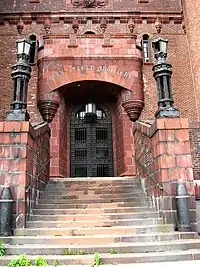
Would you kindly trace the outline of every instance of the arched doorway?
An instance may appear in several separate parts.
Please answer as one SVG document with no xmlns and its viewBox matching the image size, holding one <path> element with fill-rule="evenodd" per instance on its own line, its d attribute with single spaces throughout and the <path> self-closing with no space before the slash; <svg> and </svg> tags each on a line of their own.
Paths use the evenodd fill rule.
<svg viewBox="0 0 200 267">
<path fill-rule="evenodd" d="M 94 121 L 87 121 L 85 118 L 85 106 L 80 106 L 76 109 L 72 110 L 70 118 L 70 177 L 105 177 L 114 175 L 113 168 L 112 136 L 112 124 L 111 117 L 110 113 L 107 108 L 96 105 L 96 111 L 97 119 Z"/>
</svg>

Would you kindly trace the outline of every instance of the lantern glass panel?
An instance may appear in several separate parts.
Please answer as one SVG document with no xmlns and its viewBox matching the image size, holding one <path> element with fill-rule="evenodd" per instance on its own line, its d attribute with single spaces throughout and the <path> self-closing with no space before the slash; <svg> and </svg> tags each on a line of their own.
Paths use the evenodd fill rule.
<svg viewBox="0 0 200 267">
<path fill-rule="evenodd" d="M 24 41 L 17 41 L 17 52 L 18 54 L 22 54 L 24 50 Z"/>
</svg>

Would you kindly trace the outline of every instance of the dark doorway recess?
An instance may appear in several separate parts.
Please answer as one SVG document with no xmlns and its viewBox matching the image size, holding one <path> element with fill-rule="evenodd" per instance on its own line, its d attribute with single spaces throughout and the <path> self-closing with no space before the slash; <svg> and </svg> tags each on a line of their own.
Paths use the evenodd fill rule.
<svg viewBox="0 0 200 267">
<path fill-rule="evenodd" d="M 70 143 L 71 151 L 70 153 L 71 177 L 104 177 L 113 176 L 113 163 L 112 140 L 112 132 L 111 117 L 109 112 L 107 109 L 100 106 L 97 106 L 96 112 L 97 116 L 97 121 L 88 123 L 85 119 L 85 106 L 82 106 L 72 111 L 70 121 L 70 132 L 71 138 Z"/>
</svg>

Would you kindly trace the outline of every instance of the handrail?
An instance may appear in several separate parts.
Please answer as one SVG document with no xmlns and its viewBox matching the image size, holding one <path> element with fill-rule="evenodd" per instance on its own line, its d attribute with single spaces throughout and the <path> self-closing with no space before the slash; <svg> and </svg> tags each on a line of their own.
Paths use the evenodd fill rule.
<svg viewBox="0 0 200 267">
<path fill-rule="evenodd" d="M 149 177 L 154 181 L 159 188 L 160 190 L 164 190 L 163 185 L 156 180 L 155 178 L 150 175 Z M 147 167 L 143 165 L 139 162 L 140 161 L 135 158 L 136 163 L 142 168 L 142 170 L 146 169 Z"/>
<path fill-rule="evenodd" d="M 43 170 L 49 163 L 52 158 L 52 156 L 51 156 L 42 167 L 39 172 L 36 176 L 35 175 L 31 184 L 30 184 L 26 190 L 26 194 L 28 192 L 34 183 L 37 178 L 39 177 Z"/>
</svg>

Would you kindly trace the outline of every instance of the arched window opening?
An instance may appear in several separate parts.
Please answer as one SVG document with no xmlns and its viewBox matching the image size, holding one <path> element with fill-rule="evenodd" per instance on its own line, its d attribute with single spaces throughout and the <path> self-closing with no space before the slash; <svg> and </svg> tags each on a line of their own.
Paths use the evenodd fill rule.
<svg viewBox="0 0 200 267">
<path fill-rule="evenodd" d="M 150 60 L 150 44 L 149 37 L 146 33 L 144 36 L 143 34 L 142 41 L 143 52 L 144 62 L 149 62 Z"/>
<path fill-rule="evenodd" d="M 91 31 L 87 31 L 83 34 L 93 34 L 94 36 L 95 32 Z"/>
<path fill-rule="evenodd" d="M 31 64 L 35 64 L 36 62 L 36 54 L 38 43 L 37 39 L 35 35 L 31 35 L 29 38 L 29 40 L 31 43 L 30 54 L 29 63 Z"/>
</svg>

